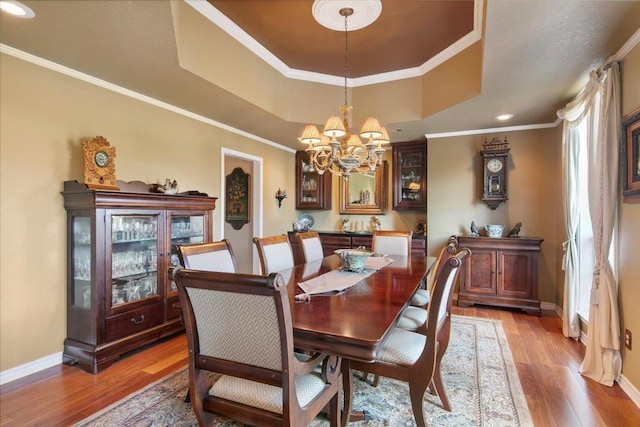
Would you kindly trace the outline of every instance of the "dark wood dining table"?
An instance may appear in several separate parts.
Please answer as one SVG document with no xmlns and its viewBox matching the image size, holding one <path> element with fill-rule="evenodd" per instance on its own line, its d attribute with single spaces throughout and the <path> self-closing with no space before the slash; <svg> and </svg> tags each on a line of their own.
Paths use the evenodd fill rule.
<svg viewBox="0 0 640 427">
<path fill-rule="evenodd" d="M 408 305 L 413 295 L 423 282 L 436 257 L 416 256 L 387 256 L 394 261 L 365 278 L 350 288 L 333 295 L 311 295 L 307 301 L 300 301 L 294 297 L 304 293 L 298 284 L 327 272 L 341 268 L 341 261 L 337 255 L 331 255 L 321 260 L 299 265 L 291 269 L 280 272 L 286 281 L 290 300 L 295 342 L 296 347 L 328 353 L 342 357 L 342 367 L 345 402 L 342 426 L 358 417 L 351 412 L 351 405 L 353 390 L 353 378 L 350 366 L 350 360 L 372 362 L 387 337 L 398 321 L 404 308 Z"/>
</svg>

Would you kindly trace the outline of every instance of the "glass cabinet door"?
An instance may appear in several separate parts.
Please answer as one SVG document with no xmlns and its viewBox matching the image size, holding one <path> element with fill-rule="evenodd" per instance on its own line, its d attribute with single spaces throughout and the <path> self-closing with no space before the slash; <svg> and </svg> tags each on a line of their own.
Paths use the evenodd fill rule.
<svg viewBox="0 0 640 427">
<path fill-rule="evenodd" d="M 159 215 L 151 214 L 124 214 L 111 216 L 111 308 L 159 296 L 158 282 L 158 221 Z"/>
<path fill-rule="evenodd" d="M 205 242 L 205 214 L 182 214 L 172 213 L 169 222 L 171 241 L 171 251 L 170 266 L 177 266 L 180 264 L 177 252 L 177 245 L 184 245 L 201 243 Z M 169 279 L 169 294 L 175 293 L 177 289 L 175 282 Z"/>
<path fill-rule="evenodd" d="M 299 150 L 296 154 L 296 209 L 302 210 L 306 209 L 323 210 L 331 209 L 331 173 L 327 172 L 322 175 L 315 169 L 309 158 L 309 153 Z"/>
<path fill-rule="evenodd" d="M 92 241 L 91 226 L 91 216 L 75 216 L 71 219 L 72 227 L 72 243 L 71 250 L 73 262 L 71 306 L 89 309 L 92 303 L 92 294 L 93 290 L 91 285 L 93 269 L 91 245 Z"/>
<path fill-rule="evenodd" d="M 427 202 L 426 197 L 426 145 L 425 141 L 417 141 L 415 142 L 409 142 L 397 143 L 393 145 L 393 171 L 394 209 L 399 210 L 421 209 L 426 207 Z"/>
</svg>

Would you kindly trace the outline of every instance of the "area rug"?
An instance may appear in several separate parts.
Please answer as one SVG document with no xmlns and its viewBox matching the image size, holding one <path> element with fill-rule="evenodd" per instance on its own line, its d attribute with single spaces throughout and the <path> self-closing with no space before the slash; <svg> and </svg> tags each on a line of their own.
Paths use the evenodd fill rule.
<svg viewBox="0 0 640 427">
<path fill-rule="evenodd" d="M 451 340 L 442 362 L 443 381 L 452 407 L 451 413 L 442 409 L 439 398 L 426 393 L 424 404 L 425 416 L 429 426 L 533 426 L 525 398 L 505 335 L 500 321 L 458 316 L 453 316 Z M 190 405 L 183 401 L 188 385 L 188 370 L 184 368 L 132 394 L 77 424 L 84 427 L 119 426 L 144 427 L 177 426 L 198 426 Z M 355 410 L 366 410 L 367 420 L 349 424 L 351 426 L 415 426 L 407 384 L 382 377 L 376 388 L 361 380 L 356 376 L 353 406 Z M 328 420 L 321 414 L 310 425 L 314 427 L 329 426 Z M 241 425 L 219 416 L 215 425 L 228 427 Z"/>
</svg>

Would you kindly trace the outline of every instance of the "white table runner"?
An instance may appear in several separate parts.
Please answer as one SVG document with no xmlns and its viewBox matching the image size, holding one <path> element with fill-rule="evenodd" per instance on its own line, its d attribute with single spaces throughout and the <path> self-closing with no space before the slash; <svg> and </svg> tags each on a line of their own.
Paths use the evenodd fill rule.
<svg viewBox="0 0 640 427">
<path fill-rule="evenodd" d="M 311 295 L 332 292 L 338 292 L 343 291 L 353 286 L 368 276 L 390 264 L 393 260 L 383 257 L 369 257 L 365 263 L 365 269 L 360 273 L 345 271 L 340 270 L 342 269 L 333 270 L 303 282 L 299 282 L 298 286 L 303 290 L 304 294 L 295 296 L 298 299 L 305 299 Z"/>
</svg>

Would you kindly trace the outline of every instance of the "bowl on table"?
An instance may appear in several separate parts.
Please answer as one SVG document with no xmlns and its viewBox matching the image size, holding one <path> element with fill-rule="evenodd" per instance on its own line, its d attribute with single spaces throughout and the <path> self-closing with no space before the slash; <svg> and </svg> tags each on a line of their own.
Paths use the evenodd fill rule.
<svg viewBox="0 0 640 427">
<path fill-rule="evenodd" d="M 487 231 L 487 236 L 489 237 L 498 238 L 502 237 L 502 236 L 504 229 L 504 225 L 492 224 L 487 224 L 489 225 L 485 225 L 485 227 Z"/>
<path fill-rule="evenodd" d="M 334 251 L 340 258 L 343 266 L 343 270 L 355 272 L 361 272 L 365 267 L 365 263 L 368 258 L 373 255 L 373 252 L 368 251 L 360 249 L 339 249 Z"/>
</svg>

